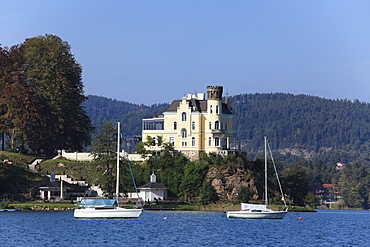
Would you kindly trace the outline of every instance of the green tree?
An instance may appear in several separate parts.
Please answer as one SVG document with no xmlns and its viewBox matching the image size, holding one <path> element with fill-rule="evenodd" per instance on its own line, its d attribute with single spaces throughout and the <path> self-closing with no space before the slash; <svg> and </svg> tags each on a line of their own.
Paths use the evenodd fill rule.
<svg viewBox="0 0 370 247">
<path fill-rule="evenodd" d="M 137 152 L 141 154 L 142 154 L 143 157 L 147 157 L 148 155 L 152 158 L 159 157 L 159 156 L 163 157 L 171 155 L 173 155 L 174 151 L 174 148 L 172 144 L 164 141 L 162 136 L 158 136 L 154 137 L 148 135 L 146 141 L 144 141 L 140 142 L 137 146 Z M 149 148 L 156 147 L 156 149 L 154 150 Z"/>
<path fill-rule="evenodd" d="M 98 184 L 105 190 L 109 198 L 113 198 L 113 194 L 115 190 L 116 180 L 116 175 L 117 149 L 117 131 L 113 127 L 111 122 L 103 124 L 99 130 L 98 133 L 93 136 L 93 140 L 92 149 L 91 153 L 97 163 L 98 164 L 96 168 L 98 173 L 98 178 L 96 182 Z"/>
<path fill-rule="evenodd" d="M 155 166 L 152 166 L 152 170 L 156 171 L 158 174 L 157 178 L 159 178 L 160 183 L 170 188 L 169 195 L 173 197 L 177 197 L 181 191 L 181 185 L 184 175 L 185 166 L 189 161 L 183 154 L 178 152 L 171 156 L 167 156 L 160 158 Z"/>
<path fill-rule="evenodd" d="M 185 165 L 183 179 L 181 185 L 181 193 L 188 202 L 192 201 L 195 197 L 199 196 L 199 192 L 204 180 L 206 175 L 208 171 L 208 164 L 205 163 L 201 161 L 199 162 L 190 162 Z"/>
<path fill-rule="evenodd" d="M 319 204 L 317 198 L 314 194 L 315 193 L 309 192 L 306 196 L 304 200 L 305 203 L 309 206 L 313 208 L 316 208 Z"/>
<path fill-rule="evenodd" d="M 28 86 L 37 96 L 42 106 L 41 116 L 38 120 L 38 128 L 34 130 L 40 133 L 39 143 L 30 143 L 30 148 L 36 152 L 52 153 L 59 149 L 64 149 L 81 150 L 90 143 L 90 133 L 93 129 L 90 120 L 81 105 L 86 98 L 83 94 L 83 84 L 81 78 L 82 69 L 73 56 L 70 51 L 70 45 L 66 42 L 61 40 L 58 36 L 48 34 L 27 39 L 24 43 L 25 76 Z"/>
<path fill-rule="evenodd" d="M 368 189 L 370 185 L 370 176 L 366 169 L 366 167 L 357 163 L 353 164 L 349 164 L 344 170 L 340 179 L 341 179 L 342 183 L 341 188 L 341 195 L 344 205 L 351 208 L 358 208 L 367 209 L 369 204 L 369 191 Z"/>
<path fill-rule="evenodd" d="M 303 205 L 304 203 L 304 199 L 309 191 L 308 177 L 307 175 L 306 168 L 297 164 L 290 164 L 281 172 L 282 178 L 282 185 L 284 193 L 288 195 L 295 205 Z"/>
<path fill-rule="evenodd" d="M 246 203 L 250 201 L 253 195 L 253 193 L 249 187 L 247 186 L 240 186 L 237 193 L 239 193 L 238 194 L 236 198 L 236 202 L 239 203 Z"/>
<path fill-rule="evenodd" d="M 216 191 L 214 187 L 211 185 L 210 181 L 204 180 L 200 189 L 199 196 L 199 203 L 202 205 L 208 205 L 208 204 L 217 202 L 219 200 L 219 196 L 218 196 Z"/>
</svg>

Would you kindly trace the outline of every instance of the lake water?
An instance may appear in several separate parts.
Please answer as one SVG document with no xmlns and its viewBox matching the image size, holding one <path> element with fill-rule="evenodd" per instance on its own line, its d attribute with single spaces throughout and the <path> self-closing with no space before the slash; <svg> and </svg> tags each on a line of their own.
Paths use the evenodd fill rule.
<svg viewBox="0 0 370 247">
<path fill-rule="evenodd" d="M 318 213 L 290 213 L 282 220 L 263 220 L 229 219 L 221 212 L 194 212 L 144 211 L 139 219 L 73 219 L 73 211 L 27 212 L 0 212 L 0 246 L 370 246 L 370 211 L 326 210 L 319 210 Z M 297 220 L 300 215 L 304 220 Z"/>
</svg>

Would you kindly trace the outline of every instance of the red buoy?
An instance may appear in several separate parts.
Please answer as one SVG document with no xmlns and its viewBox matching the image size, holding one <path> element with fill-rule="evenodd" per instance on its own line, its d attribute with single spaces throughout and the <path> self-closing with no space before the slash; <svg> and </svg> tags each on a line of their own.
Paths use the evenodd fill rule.
<svg viewBox="0 0 370 247">
<path fill-rule="evenodd" d="M 304 218 L 302 217 L 298 217 L 298 220 L 302 220 Z"/>
</svg>

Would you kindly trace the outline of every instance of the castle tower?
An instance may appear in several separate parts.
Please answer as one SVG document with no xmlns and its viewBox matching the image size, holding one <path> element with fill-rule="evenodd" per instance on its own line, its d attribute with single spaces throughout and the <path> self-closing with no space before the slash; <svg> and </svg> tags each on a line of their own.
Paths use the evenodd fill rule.
<svg viewBox="0 0 370 247">
<path fill-rule="evenodd" d="M 222 100 L 223 87 L 221 86 L 207 86 L 207 92 L 208 100 Z"/>
</svg>

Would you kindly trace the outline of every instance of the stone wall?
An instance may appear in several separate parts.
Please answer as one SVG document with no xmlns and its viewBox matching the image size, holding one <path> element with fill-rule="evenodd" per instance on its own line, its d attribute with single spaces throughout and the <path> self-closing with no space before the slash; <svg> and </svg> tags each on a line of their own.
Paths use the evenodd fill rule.
<svg viewBox="0 0 370 247">
<path fill-rule="evenodd" d="M 58 154 L 55 158 L 59 158 L 61 156 L 69 160 L 80 161 L 91 161 L 93 160 L 93 156 L 89 153 L 75 152 L 67 152 L 64 150 L 60 150 L 59 149 Z M 119 154 L 121 155 L 119 156 L 124 157 L 128 156 L 128 159 L 131 161 L 144 161 L 145 159 L 140 156 L 142 155 L 138 154 L 128 154 L 125 152 L 123 152 Z"/>
</svg>

